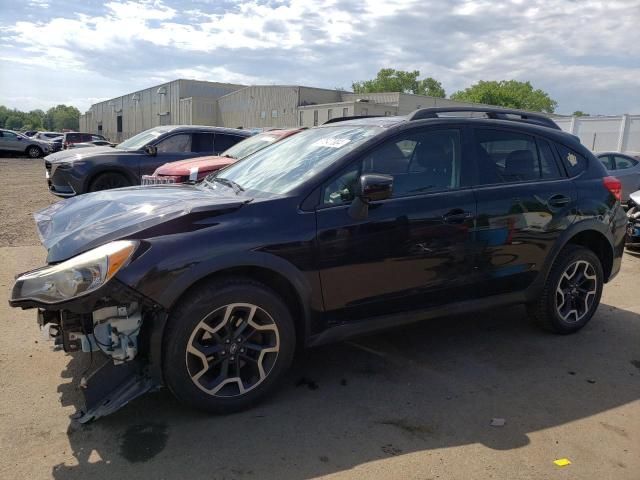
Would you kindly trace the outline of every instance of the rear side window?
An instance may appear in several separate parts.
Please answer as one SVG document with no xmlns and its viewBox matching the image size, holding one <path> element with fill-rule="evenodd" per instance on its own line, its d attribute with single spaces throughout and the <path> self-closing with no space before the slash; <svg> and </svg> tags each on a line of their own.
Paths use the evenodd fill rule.
<svg viewBox="0 0 640 480">
<path fill-rule="evenodd" d="M 638 162 L 634 160 L 629 158 L 616 155 L 615 157 L 614 155 L 615 161 L 616 169 L 621 170 L 631 168 L 639 164 L 638 163 Z"/>
<path fill-rule="evenodd" d="M 475 131 L 476 147 L 476 153 L 479 176 L 479 184 L 490 184 L 507 183 L 559 178 L 561 174 L 549 143 L 541 139 L 537 140 L 532 136 L 516 132 L 487 129 L 479 129 Z"/>
<path fill-rule="evenodd" d="M 587 160 L 585 157 L 578 153 L 561 144 L 556 144 L 559 155 L 570 177 L 575 177 L 587 169 Z"/>
<path fill-rule="evenodd" d="M 213 133 L 194 133 L 192 136 L 192 152 L 201 153 L 212 153 L 214 150 L 214 137 Z"/>
<path fill-rule="evenodd" d="M 214 152 L 222 152 L 226 150 L 237 143 L 245 139 L 245 137 L 235 136 L 237 135 L 220 134 L 216 134 L 215 139 Z"/>
<path fill-rule="evenodd" d="M 551 147 L 548 141 L 538 138 L 536 141 L 538 148 L 540 164 L 541 178 L 546 179 L 555 179 L 563 176 L 557 163 Z"/>
</svg>

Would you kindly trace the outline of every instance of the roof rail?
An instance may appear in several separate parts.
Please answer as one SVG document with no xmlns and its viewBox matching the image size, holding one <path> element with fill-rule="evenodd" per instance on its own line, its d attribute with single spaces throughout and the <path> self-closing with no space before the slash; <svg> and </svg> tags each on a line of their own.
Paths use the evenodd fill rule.
<svg viewBox="0 0 640 480">
<path fill-rule="evenodd" d="M 445 107 L 425 108 L 417 110 L 407 116 L 409 121 L 422 119 L 439 118 L 439 114 L 444 113 L 467 112 L 477 112 L 486 114 L 487 118 L 505 120 L 535 124 L 559 130 L 561 129 L 553 120 L 543 114 L 529 112 L 521 110 L 501 108 L 497 107 L 461 107 Z"/>
<path fill-rule="evenodd" d="M 353 116 L 335 117 L 330 119 L 323 123 L 323 125 L 334 123 L 351 120 L 366 118 L 384 117 L 382 116 L 384 115 L 356 115 L 358 116 Z"/>
</svg>

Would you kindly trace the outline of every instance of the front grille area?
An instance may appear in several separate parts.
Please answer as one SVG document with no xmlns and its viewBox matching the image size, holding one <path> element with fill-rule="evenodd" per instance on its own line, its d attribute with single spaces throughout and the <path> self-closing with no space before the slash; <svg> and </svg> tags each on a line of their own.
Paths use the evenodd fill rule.
<svg viewBox="0 0 640 480">
<path fill-rule="evenodd" d="M 51 162 L 45 160 L 45 167 L 47 171 L 47 172 L 51 173 Z"/>
</svg>

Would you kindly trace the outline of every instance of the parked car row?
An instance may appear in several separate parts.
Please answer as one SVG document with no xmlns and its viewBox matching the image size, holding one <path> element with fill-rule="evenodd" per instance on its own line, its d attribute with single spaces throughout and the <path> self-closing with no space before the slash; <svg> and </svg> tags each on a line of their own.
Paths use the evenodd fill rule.
<svg viewBox="0 0 640 480">
<path fill-rule="evenodd" d="M 68 352 L 101 352 L 111 360 L 82 382 L 87 405 L 79 421 L 85 422 L 110 413 L 146 392 L 165 385 L 183 403 L 209 412 L 226 413 L 248 408 L 273 391 L 293 361 L 295 348 L 313 346 L 432 317 L 521 303 L 539 326 L 560 334 L 576 333 L 590 321 L 598 306 L 604 285 L 619 273 L 628 220 L 621 203 L 622 185 L 575 136 L 562 132 L 553 121 L 542 115 L 496 108 L 456 107 L 421 109 L 408 116 L 350 119 L 296 132 L 205 177 L 200 183 L 137 186 L 70 197 L 35 214 L 37 228 L 48 253 L 46 266 L 17 276 L 10 301 L 13 307 L 36 308 L 43 331 Z M 70 154 L 63 152 L 46 157 L 51 190 L 64 196 L 140 182 L 141 177 L 168 161 L 224 152 L 251 134 L 247 132 L 209 127 L 157 127 L 129 139 L 113 149 L 97 147 Z M 455 115 L 461 111 L 484 113 L 484 118 Z"/>
<path fill-rule="evenodd" d="M 31 158 L 38 158 L 53 151 L 49 141 L 24 135 L 18 132 L 5 129 L 0 129 L 0 150 L 1 152 L 17 154 L 23 154 Z"/>
<path fill-rule="evenodd" d="M 243 130 L 204 126 L 162 126 L 147 130 L 113 147 L 98 147 L 69 151 L 62 151 L 46 157 L 45 162 L 47 184 L 51 192 L 62 197 L 69 197 L 84 193 L 136 185 L 140 185 L 142 176 L 152 174 L 157 168 L 166 163 L 214 154 L 220 154 L 237 143 L 251 136 L 250 132 Z"/>
</svg>

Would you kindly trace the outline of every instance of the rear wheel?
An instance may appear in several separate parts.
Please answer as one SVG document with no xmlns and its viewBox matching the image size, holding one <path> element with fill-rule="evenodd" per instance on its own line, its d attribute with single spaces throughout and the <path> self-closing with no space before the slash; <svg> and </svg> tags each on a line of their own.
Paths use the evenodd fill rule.
<svg viewBox="0 0 640 480">
<path fill-rule="evenodd" d="M 33 145 L 27 148 L 26 153 L 29 158 L 37 158 L 42 157 L 43 153 L 42 149 L 37 146 Z"/>
<path fill-rule="evenodd" d="M 547 330 L 563 334 L 573 333 L 586 325 L 595 313 L 600 301 L 604 280 L 603 270 L 599 259 L 594 252 L 584 247 L 576 245 L 568 245 L 559 254 L 550 272 L 542 294 L 538 300 L 528 306 L 529 315 L 538 325 Z"/>
<path fill-rule="evenodd" d="M 229 413 L 245 409 L 259 401 L 272 391 L 291 363 L 295 347 L 295 331 L 290 313 L 283 301 L 265 285 L 248 279 L 237 278 L 205 283 L 189 294 L 172 313 L 165 335 L 163 370 L 167 386 L 180 401 L 193 407 L 215 413 Z"/>
<path fill-rule="evenodd" d="M 124 187 L 131 186 L 131 182 L 123 175 L 118 173 L 112 172 L 107 173 L 99 174 L 91 183 L 89 190 L 91 192 L 106 190 Z"/>
</svg>

